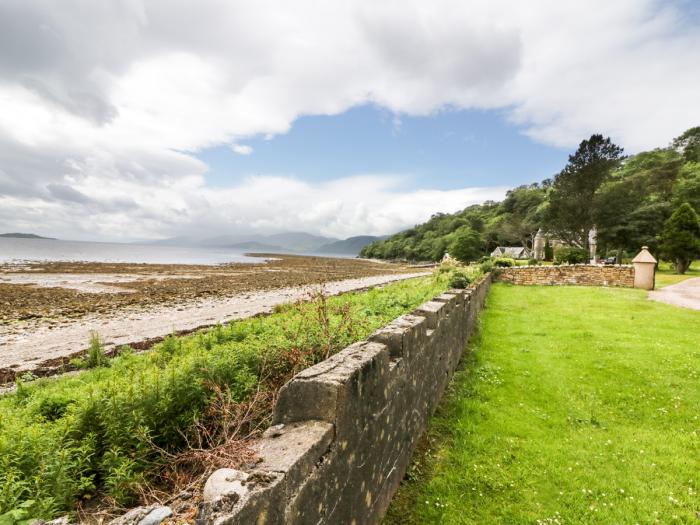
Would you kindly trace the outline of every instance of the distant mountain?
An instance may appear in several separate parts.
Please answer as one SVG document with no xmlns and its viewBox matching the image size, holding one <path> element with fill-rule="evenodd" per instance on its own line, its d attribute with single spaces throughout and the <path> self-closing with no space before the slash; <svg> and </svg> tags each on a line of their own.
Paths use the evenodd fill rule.
<svg viewBox="0 0 700 525">
<path fill-rule="evenodd" d="M 236 244 L 250 242 L 262 242 L 266 237 L 262 235 L 252 234 L 228 234 L 196 240 L 193 244 L 200 246 L 217 247 L 230 247 Z"/>
<path fill-rule="evenodd" d="M 300 252 L 316 252 L 320 248 L 325 245 L 332 242 L 338 241 L 340 239 L 313 235 L 305 232 L 288 232 L 271 235 L 264 237 L 265 241 L 278 245 L 291 251 Z"/>
<path fill-rule="evenodd" d="M 195 238 L 187 236 L 176 236 L 176 237 L 154 240 L 145 242 L 145 244 L 157 245 L 166 246 L 189 246 L 197 244 L 197 240 Z"/>
<path fill-rule="evenodd" d="M 276 245 L 267 244 L 254 241 L 247 241 L 245 242 L 235 243 L 226 247 L 231 248 L 238 250 L 242 250 L 254 252 L 261 252 L 276 253 L 288 251 L 284 248 Z"/>
<path fill-rule="evenodd" d="M 344 240 L 335 241 L 324 245 L 317 249 L 317 253 L 325 254 L 352 255 L 357 255 L 366 246 L 375 241 L 387 239 L 389 236 L 371 236 L 366 235 L 362 236 L 357 236 L 348 238 Z"/>
<path fill-rule="evenodd" d="M 275 252 L 308 253 L 350 255 L 357 255 L 364 246 L 376 240 L 382 240 L 387 237 L 363 236 L 350 237 L 344 240 L 336 238 L 315 235 L 305 232 L 285 232 L 269 235 L 235 233 L 206 238 L 197 238 L 182 236 L 152 242 L 151 244 L 168 245 L 216 247 L 261 252 Z"/>
<path fill-rule="evenodd" d="M 43 237 L 35 234 L 29 233 L 4 233 L 0 235 L 0 237 L 5 238 L 33 239 L 56 240 L 55 238 Z"/>
<path fill-rule="evenodd" d="M 236 248 L 252 250 L 271 250 L 300 253 L 311 252 L 315 252 L 322 246 L 339 239 L 313 235 L 305 232 L 285 232 L 271 235 L 247 234 L 236 234 L 222 235 L 201 240 L 194 244 L 202 246 Z"/>
</svg>

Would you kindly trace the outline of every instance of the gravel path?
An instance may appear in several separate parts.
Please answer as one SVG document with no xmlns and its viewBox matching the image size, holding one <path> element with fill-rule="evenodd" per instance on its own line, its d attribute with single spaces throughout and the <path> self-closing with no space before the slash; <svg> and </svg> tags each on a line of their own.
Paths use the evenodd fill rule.
<svg viewBox="0 0 700 525">
<path fill-rule="evenodd" d="M 676 284 L 667 286 L 659 290 L 649 292 L 649 298 L 656 301 L 696 310 L 700 310 L 700 278 L 691 278 Z"/>
<path fill-rule="evenodd" d="M 84 349 L 87 345 L 91 331 L 97 331 L 108 349 L 125 344 L 135 344 L 149 339 L 163 337 L 174 331 L 187 331 L 235 319 L 240 319 L 271 311 L 275 305 L 291 302 L 304 298 L 320 285 L 300 287 L 293 287 L 235 295 L 230 297 L 203 300 L 171 306 L 162 306 L 128 312 L 113 316 L 93 315 L 52 327 L 43 326 L 31 331 L 13 333 L 6 327 L 0 326 L 0 368 L 11 368 L 17 371 L 32 370 L 46 360 L 69 356 Z M 324 284 L 325 293 L 331 295 L 405 279 L 428 275 L 430 271 L 418 273 L 384 275 L 338 281 Z"/>
</svg>

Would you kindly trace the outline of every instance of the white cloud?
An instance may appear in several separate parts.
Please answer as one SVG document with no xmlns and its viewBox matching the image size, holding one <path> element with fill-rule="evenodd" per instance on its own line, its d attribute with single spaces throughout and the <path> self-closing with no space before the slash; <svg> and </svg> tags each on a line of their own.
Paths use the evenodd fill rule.
<svg viewBox="0 0 700 525">
<path fill-rule="evenodd" d="M 0 228 L 37 230 L 42 224 L 57 228 L 57 235 L 89 236 L 92 229 L 111 237 L 167 235 L 198 228 L 302 228 L 330 234 L 383 233 L 417 222 L 431 212 L 464 206 L 476 196 L 487 197 L 501 190 L 403 191 L 394 178 L 377 176 L 310 185 L 299 179 L 257 178 L 235 187 L 211 189 L 204 184 L 205 165 L 193 156 L 200 148 L 229 143 L 236 152 L 247 155 L 246 136 L 284 134 L 301 114 L 335 114 L 361 103 L 376 103 L 397 114 L 426 115 L 442 108 L 497 108 L 537 141 L 570 147 L 594 131 L 609 134 L 629 151 L 659 146 L 700 121 L 700 33 L 695 19 L 685 20 L 678 3 L 656 0 L 496 1 L 325 1 L 131 0 L 120 2 L 5 0 L 0 8 Z M 85 217 L 75 218 L 77 205 Z"/>
<path fill-rule="evenodd" d="M 248 145 L 240 144 L 232 144 L 231 149 L 236 153 L 242 155 L 248 155 L 252 154 L 254 150 L 252 146 Z"/>
</svg>

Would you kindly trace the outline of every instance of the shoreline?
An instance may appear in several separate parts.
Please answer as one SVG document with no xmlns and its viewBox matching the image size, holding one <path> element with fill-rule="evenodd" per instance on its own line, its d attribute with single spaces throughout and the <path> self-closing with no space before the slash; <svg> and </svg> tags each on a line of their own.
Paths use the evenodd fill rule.
<svg viewBox="0 0 700 525">
<path fill-rule="evenodd" d="M 398 281 L 428 276 L 431 272 L 417 272 L 350 279 L 275 290 L 269 290 L 195 303 L 160 308 L 147 313 L 135 312 L 112 318 L 97 316 L 56 328 L 41 328 L 31 333 L 12 337 L 9 342 L 5 341 L 0 348 L 0 386 L 10 383 L 28 371 L 40 378 L 59 374 L 66 370 L 70 360 L 83 354 L 88 346 L 90 334 L 96 332 L 103 342 L 106 355 L 115 355 L 121 346 L 128 345 L 138 351 L 144 351 L 171 334 L 184 335 L 231 321 L 270 314 L 276 306 L 306 299 L 312 293 L 320 288 L 329 296 L 355 291 L 359 291 Z"/>
<path fill-rule="evenodd" d="M 113 353 L 122 345 L 129 345 L 142 351 L 168 335 L 189 333 L 224 322 L 269 313 L 275 306 L 304 299 L 320 286 L 330 295 L 369 288 L 395 281 L 429 275 L 424 269 L 351 260 L 283 256 L 279 260 L 260 264 L 231 265 L 207 270 L 189 265 L 129 265 L 97 264 L 55 263 L 47 270 L 46 265 L 36 265 L 31 269 L 0 273 L 0 306 L 5 306 L 0 321 L 0 384 L 7 384 L 28 371 L 39 377 L 55 374 L 65 369 L 70 359 L 82 354 L 88 345 L 90 334 L 96 331 L 104 342 L 106 352 Z M 32 310 L 23 310 L 11 300 L 16 297 L 33 307 L 28 299 L 32 296 L 45 301 Z"/>
</svg>

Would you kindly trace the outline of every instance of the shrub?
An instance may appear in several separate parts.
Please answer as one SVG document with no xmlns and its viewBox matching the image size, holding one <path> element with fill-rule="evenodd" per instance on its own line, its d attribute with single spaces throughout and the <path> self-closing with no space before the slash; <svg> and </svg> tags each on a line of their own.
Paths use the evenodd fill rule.
<svg viewBox="0 0 700 525">
<path fill-rule="evenodd" d="M 588 261 L 588 254 L 587 250 L 581 248 L 565 246 L 561 246 L 556 249 L 554 255 L 555 261 L 559 263 L 576 264 L 584 263 Z"/>
<path fill-rule="evenodd" d="M 515 265 L 515 260 L 511 258 L 505 257 L 499 257 L 495 259 L 494 258 L 493 264 L 497 267 L 503 268 L 516 266 Z"/>
<path fill-rule="evenodd" d="M 544 256 L 545 260 L 550 261 L 552 261 L 554 256 L 553 248 L 550 243 L 548 238 L 545 243 L 544 252 Z"/>
<path fill-rule="evenodd" d="M 687 271 L 694 258 L 700 257 L 700 220 L 697 214 L 690 204 L 686 202 L 677 208 L 665 223 L 661 238 L 661 252 L 663 256 L 675 262 L 677 274 L 683 274 Z"/>
<path fill-rule="evenodd" d="M 167 469 L 178 467 L 173 460 L 189 446 L 210 450 L 218 446 L 221 438 L 232 435 L 225 423 L 246 435 L 266 425 L 276 392 L 295 371 L 368 336 L 373 331 L 447 289 L 449 273 L 394 284 L 360 293 L 350 293 L 297 304 L 269 317 L 248 319 L 182 337 L 170 336 L 149 351 L 140 354 L 126 352 L 108 361 L 95 334 L 86 361 L 95 366 L 79 374 L 18 384 L 15 392 L 0 396 L 0 524 L 31 518 L 49 518 L 75 509 L 77 503 L 105 496 L 122 505 L 133 505 L 154 478 L 175 479 Z M 222 393 L 231 418 L 212 417 Z M 237 413 L 255 414 L 242 422 Z"/>
<path fill-rule="evenodd" d="M 466 273 L 462 271 L 455 271 L 450 278 L 449 283 L 449 287 L 452 288 L 463 289 L 467 288 L 472 281 L 472 277 Z"/>
<path fill-rule="evenodd" d="M 540 261 L 534 258 L 530 258 L 528 261 L 528 265 L 532 266 L 536 266 L 540 264 Z"/>
<path fill-rule="evenodd" d="M 492 259 L 488 259 L 480 263 L 479 266 L 480 271 L 486 274 L 492 271 L 494 267 L 494 263 Z"/>
<path fill-rule="evenodd" d="M 84 362 L 84 366 L 87 368 L 94 368 L 106 366 L 109 366 L 109 360 L 104 351 L 104 346 L 97 332 L 93 331 L 90 336 L 90 344 Z"/>
</svg>

